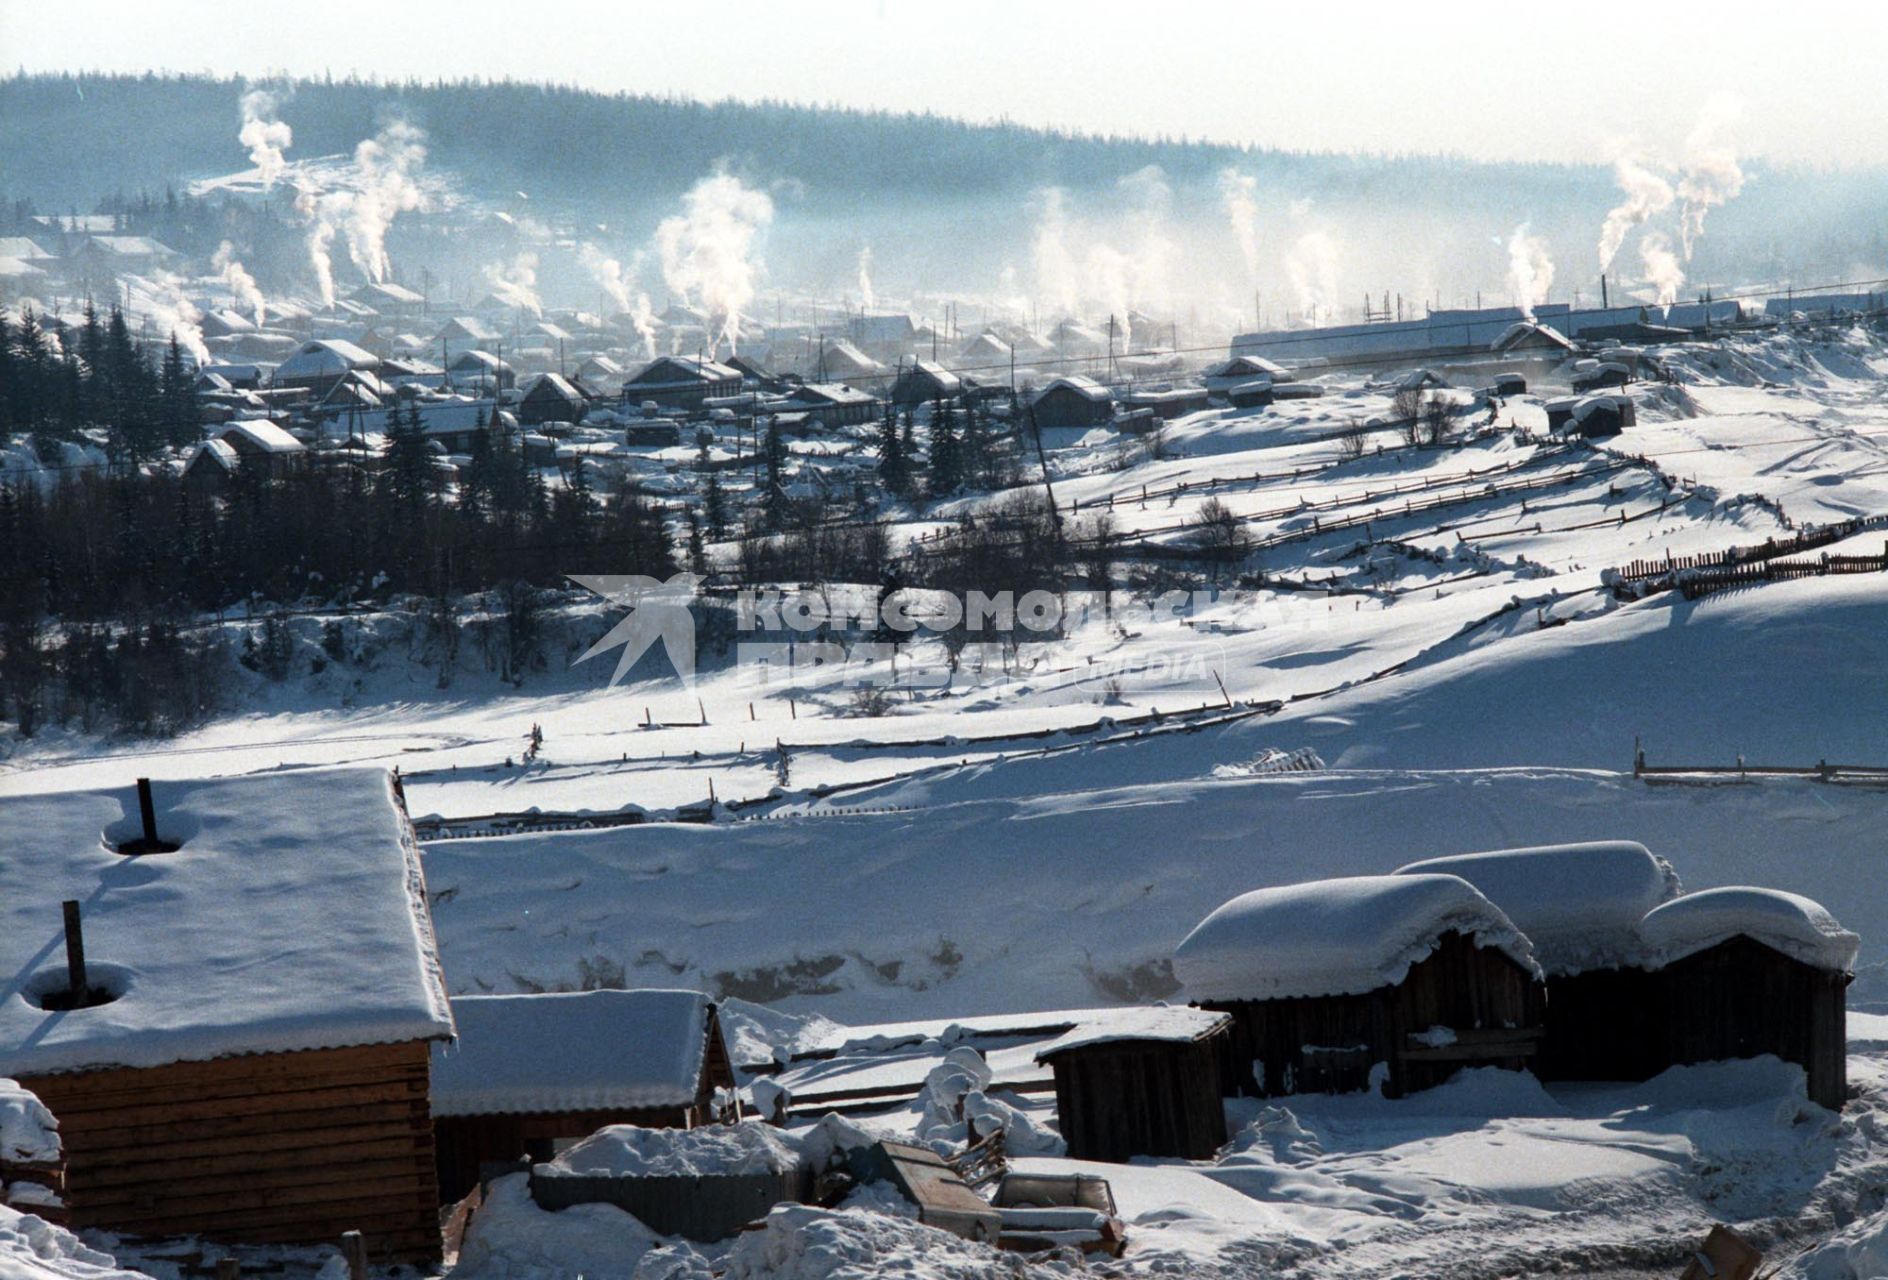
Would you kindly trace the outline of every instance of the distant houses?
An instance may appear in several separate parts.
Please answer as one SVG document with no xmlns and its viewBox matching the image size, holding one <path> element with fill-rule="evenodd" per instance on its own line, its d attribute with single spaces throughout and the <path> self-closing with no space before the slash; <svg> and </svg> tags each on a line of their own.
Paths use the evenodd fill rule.
<svg viewBox="0 0 1888 1280">
<path fill-rule="evenodd" d="M 453 1035 L 413 833 L 391 779 L 381 770 L 350 769 L 189 781 L 11 799 L 7 894 L 0 904 L 0 1073 L 31 1089 L 61 1122 L 67 1211 L 75 1229 L 261 1243 L 332 1244 L 344 1230 L 362 1230 L 375 1260 L 425 1263 L 439 1258 L 438 1200 L 428 1096 L 430 1046 Z"/>
<path fill-rule="evenodd" d="M 351 342 L 339 339 L 317 339 L 304 344 L 276 367 L 271 379 L 271 386 L 305 388 L 316 399 L 325 396 L 353 372 L 371 373 L 379 368 L 380 358 Z"/>
<path fill-rule="evenodd" d="M 963 392 L 963 380 L 956 374 L 935 361 L 919 359 L 913 362 L 902 370 L 893 384 L 891 392 L 891 401 L 903 407 L 954 398 Z"/>
</svg>

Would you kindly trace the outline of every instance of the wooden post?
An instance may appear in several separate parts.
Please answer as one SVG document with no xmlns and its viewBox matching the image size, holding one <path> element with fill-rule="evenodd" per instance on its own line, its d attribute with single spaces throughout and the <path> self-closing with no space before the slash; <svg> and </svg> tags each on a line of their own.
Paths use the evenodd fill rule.
<svg viewBox="0 0 1888 1280">
<path fill-rule="evenodd" d="M 217 1260 L 216 1267 L 216 1280 L 240 1280 L 241 1269 L 239 1260 L 233 1257 L 224 1257 Z"/>
<path fill-rule="evenodd" d="M 68 972 L 69 990 L 75 1009 L 85 1007 L 89 988 L 82 930 L 80 903 L 76 900 L 65 900 L 63 904 L 64 927 Z"/>
<path fill-rule="evenodd" d="M 341 1250 L 347 1265 L 350 1280 L 368 1280 L 367 1252 L 364 1237 L 359 1230 L 344 1232 L 341 1238 Z"/>
</svg>

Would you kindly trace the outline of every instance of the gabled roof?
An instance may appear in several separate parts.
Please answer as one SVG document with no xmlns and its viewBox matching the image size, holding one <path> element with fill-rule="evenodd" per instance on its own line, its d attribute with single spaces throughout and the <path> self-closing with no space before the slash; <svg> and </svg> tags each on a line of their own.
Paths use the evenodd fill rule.
<svg viewBox="0 0 1888 1280">
<path fill-rule="evenodd" d="M 476 316 L 462 315 L 449 318 L 435 334 L 435 340 L 484 342 L 497 340 L 497 333 Z"/>
<path fill-rule="evenodd" d="M 108 235 L 94 235 L 87 242 L 115 255 L 130 257 L 177 257 L 175 251 L 150 237 L 144 236 Z"/>
<path fill-rule="evenodd" d="M 800 402 L 821 405 L 870 404 L 877 399 L 870 393 L 843 383 L 807 383 L 795 389 L 791 398 Z"/>
<path fill-rule="evenodd" d="M 651 362 L 627 381 L 626 388 L 696 382 L 740 381 L 742 375 L 738 370 L 717 361 L 697 356 L 662 356 Z"/>
<path fill-rule="evenodd" d="M 404 306 L 421 305 L 425 300 L 418 292 L 396 283 L 388 282 L 374 283 L 370 282 L 357 289 L 350 295 L 352 299 L 373 306 L 387 305 Z"/>
<path fill-rule="evenodd" d="M 647 989 L 528 995 L 461 996 L 452 1002 L 459 1033 L 457 1045 L 434 1052 L 431 1111 L 435 1115 L 510 1114 L 689 1106 L 696 1100 L 703 1076 L 712 1004 L 697 991 Z"/>
<path fill-rule="evenodd" d="M 63 215 L 34 215 L 32 220 L 40 225 L 70 233 L 111 233 L 117 228 L 116 216 L 108 214 L 95 214 L 89 215 L 67 214 Z"/>
<path fill-rule="evenodd" d="M 1547 325 L 1520 320 L 1504 329 L 1491 345 L 1492 351 L 1501 352 L 1525 346 L 1557 348 L 1564 350 L 1574 350 L 1574 344 L 1557 330 Z"/>
<path fill-rule="evenodd" d="M 193 449 L 185 465 L 184 471 L 188 473 L 200 466 L 215 465 L 230 473 L 234 473 L 240 465 L 240 457 L 232 447 L 221 439 L 203 441 Z"/>
<path fill-rule="evenodd" d="M 1058 389 L 1068 389 L 1093 402 L 1103 402 L 1110 398 L 1109 390 L 1085 375 L 1070 375 L 1056 378 L 1041 389 L 1032 400 L 1032 404 L 1038 403 Z"/>
<path fill-rule="evenodd" d="M 141 834 L 138 799 L 133 787 L 10 797 L 5 894 L 0 896 L 0 1075 L 17 1076 L 108 1066 L 147 1067 L 250 1053 L 272 1053 L 445 1038 L 452 1032 L 415 841 L 384 769 L 339 769 L 153 783 L 158 835 L 180 846 L 173 852 L 125 856 L 116 848 Z M 89 982 L 117 994 L 110 1002 L 57 1015 L 37 1007 L 37 995 L 66 988 L 60 903 L 81 901 Z"/>
<path fill-rule="evenodd" d="M 278 425 L 265 419 L 244 419 L 230 422 L 219 435 L 219 440 L 235 444 L 231 437 L 238 436 L 262 451 L 277 454 L 291 454 L 305 452 L 305 445 Z"/>
<path fill-rule="evenodd" d="M 28 263 L 54 260 L 57 256 L 48 252 L 28 237 L 7 236 L 0 238 L 0 257 L 14 258 Z"/>
<path fill-rule="evenodd" d="M 340 376 L 353 369 L 373 369 L 379 366 L 378 358 L 352 342 L 341 339 L 319 339 L 305 343 L 275 369 L 273 377 L 277 383 L 290 379 Z"/>
<path fill-rule="evenodd" d="M 907 366 L 904 377 L 923 375 L 934 380 L 945 394 L 954 394 L 962 389 L 962 380 L 955 373 L 936 361 L 921 359 Z"/>
<path fill-rule="evenodd" d="M 453 357 L 448 368 L 454 372 L 474 370 L 489 373 L 494 373 L 510 368 L 509 364 L 503 361 L 493 353 L 477 349 L 465 349 Z"/>
<path fill-rule="evenodd" d="M 547 372 L 535 375 L 523 393 L 526 400 L 545 395 L 555 396 L 567 402 L 581 404 L 587 403 L 587 398 L 566 379 L 559 374 Z"/>
</svg>

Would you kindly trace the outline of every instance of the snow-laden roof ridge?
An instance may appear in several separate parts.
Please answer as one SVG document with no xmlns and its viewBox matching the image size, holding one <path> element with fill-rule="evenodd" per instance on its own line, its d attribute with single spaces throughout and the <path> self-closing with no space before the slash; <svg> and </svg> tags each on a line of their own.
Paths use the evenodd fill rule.
<svg viewBox="0 0 1888 1280">
<path fill-rule="evenodd" d="M 1741 935 L 1814 967 L 1836 972 L 1852 972 L 1860 942 L 1859 935 L 1843 928 L 1829 911 L 1811 898 L 1781 890 L 1751 886 L 1724 886 L 1681 895 L 1647 913 L 1640 925 L 1646 951 L 1646 968 L 1658 969 Z"/>
<path fill-rule="evenodd" d="M 1670 864 L 1633 840 L 1605 840 L 1498 849 L 1426 859 L 1400 867 L 1396 874 L 1451 874 L 1465 879 L 1505 913 L 1530 942 L 1543 971 L 1551 975 L 1640 964 L 1644 954 L 1638 926 L 1646 913 L 1680 892 L 1678 879 Z"/>
<path fill-rule="evenodd" d="M 1035 1061 L 1041 1063 L 1072 1050 L 1106 1044 L 1133 1042 L 1191 1043 L 1210 1035 L 1230 1022 L 1230 1016 L 1223 1013 L 1186 1006 L 1156 1005 L 1121 1009 L 1073 1028 L 1037 1051 Z"/>
<path fill-rule="evenodd" d="M 1367 875 L 1258 889 L 1225 902 L 1196 926 L 1174 950 L 1174 972 L 1193 999 L 1252 1000 L 1361 994 L 1401 982 L 1415 964 L 1434 952 L 1442 936 L 1453 931 L 1468 937 L 1479 947 L 1497 948 L 1533 977 L 1542 976 L 1528 939 L 1505 914 L 1467 881 L 1451 874 Z"/>
</svg>

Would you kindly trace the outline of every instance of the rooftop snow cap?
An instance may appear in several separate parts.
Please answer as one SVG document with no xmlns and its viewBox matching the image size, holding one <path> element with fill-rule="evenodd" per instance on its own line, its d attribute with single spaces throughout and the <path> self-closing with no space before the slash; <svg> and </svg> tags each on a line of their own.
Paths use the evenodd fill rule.
<svg viewBox="0 0 1888 1280">
<path fill-rule="evenodd" d="M 1412 965 L 1432 954 L 1443 934 L 1453 931 L 1469 936 L 1478 946 L 1498 948 L 1530 973 L 1539 976 L 1528 941 L 1503 912 L 1466 881 L 1455 875 L 1422 874 L 1342 878 L 1262 889 L 1234 898 L 1211 913 L 1175 948 L 1174 972 L 1193 999 L 1251 1000 L 1360 994 L 1401 982 Z"/>
<path fill-rule="evenodd" d="M 1638 928 L 1646 913 L 1679 893 L 1678 878 L 1669 864 L 1634 841 L 1605 841 L 1532 847 L 1462 854 L 1415 862 L 1399 869 L 1396 874 L 1450 874 L 1468 881 L 1498 907 L 1527 936 L 1544 971 L 1551 976 L 1640 964 L 1644 955 Z"/>
<path fill-rule="evenodd" d="M 529 995 L 460 996 L 451 1000 L 460 1038 L 454 1047 L 434 1053 L 431 1111 L 437 1116 L 691 1106 L 695 1102 L 703 1069 L 711 1004 L 705 995 L 687 990 L 641 989 Z"/>
<path fill-rule="evenodd" d="M 1859 936 L 1844 929 L 1824 907 L 1809 898 L 1779 890 L 1735 885 L 1680 896 L 1648 913 L 1640 927 L 1647 953 L 1647 968 L 1661 967 L 1743 935 L 1811 966 L 1830 971 L 1851 972 L 1859 947 Z"/>
</svg>

